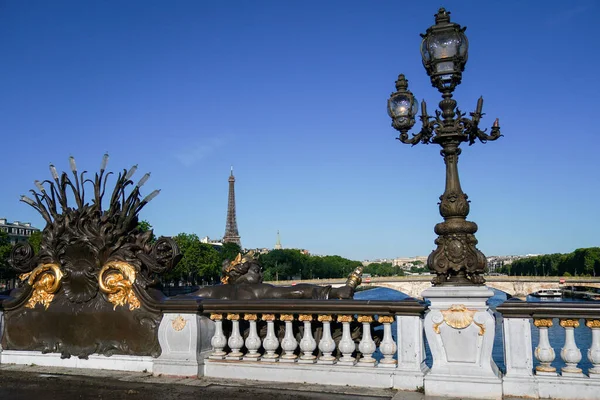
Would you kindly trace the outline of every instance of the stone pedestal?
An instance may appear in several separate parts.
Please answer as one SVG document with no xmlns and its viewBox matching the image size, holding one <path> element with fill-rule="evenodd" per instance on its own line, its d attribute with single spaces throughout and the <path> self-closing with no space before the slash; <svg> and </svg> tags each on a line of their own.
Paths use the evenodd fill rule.
<svg viewBox="0 0 600 400">
<path fill-rule="evenodd" d="M 214 322 L 205 317 L 194 314 L 184 314 L 168 313 L 163 316 L 158 332 L 161 354 L 153 363 L 153 374 L 158 375 L 194 376 L 194 377 L 203 375 L 204 360 L 212 351 L 210 342 L 215 331 Z"/>
<path fill-rule="evenodd" d="M 424 320 L 424 328 L 433 358 L 433 366 L 424 379 L 425 393 L 429 396 L 470 397 L 475 398 L 502 399 L 502 382 L 500 373 L 492 358 L 492 352 L 495 330 L 495 319 L 487 304 L 487 300 L 493 296 L 493 291 L 484 286 L 439 286 L 425 290 L 422 295 L 424 299 L 429 300 L 431 304 Z"/>
</svg>

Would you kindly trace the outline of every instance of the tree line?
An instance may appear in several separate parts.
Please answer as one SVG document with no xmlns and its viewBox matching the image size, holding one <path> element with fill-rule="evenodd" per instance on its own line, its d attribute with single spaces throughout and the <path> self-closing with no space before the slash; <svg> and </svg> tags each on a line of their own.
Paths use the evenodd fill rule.
<svg viewBox="0 0 600 400">
<path fill-rule="evenodd" d="M 516 276 L 600 276 L 600 247 L 592 247 L 590 248 L 581 248 L 569 253 L 563 254 L 559 253 L 543 255 L 516 260 L 510 264 L 500 267 L 498 272 Z"/>
<path fill-rule="evenodd" d="M 180 233 L 173 238 L 178 245 L 183 257 L 176 267 L 161 277 L 162 283 L 170 286 L 210 284 L 219 282 L 223 261 L 234 259 L 241 250 L 237 244 L 231 243 L 226 243 L 221 246 L 215 246 L 201 242 L 196 234 Z M 264 281 L 345 278 L 356 268 L 363 264 L 359 261 L 352 260 L 336 255 L 317 256 L 295 249 L 278 249 L 258 256 L 263 269 Z M 16 279 L 16 272 L 8 265 L 8 259 L 12 247 L 6 233 L 0 231 L 0 280 Z M 403 275 L 403 271 L 389 263 L 372 263 L 364 267 L 363 273 L 375 276 L 384 276 Z M 35 252 L 39 251 L 41 240 L 41 232 L 36 232 L 28 239 Z M 153 228 L 147 221 L 141 221 L 138 226 L 139 231 L 146 231 Z M 415 273 L 427 268 L 413 267 Z"/>
</svg>

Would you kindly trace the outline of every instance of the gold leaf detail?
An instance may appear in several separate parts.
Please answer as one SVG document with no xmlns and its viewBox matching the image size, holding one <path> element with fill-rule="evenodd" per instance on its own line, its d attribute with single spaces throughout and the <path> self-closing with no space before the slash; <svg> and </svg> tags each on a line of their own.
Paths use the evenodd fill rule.
<svg viewBox="0 0 600 400">
<path fill-rule="evenodd" d="M 214 321 L 221 321 L 223 317 L 223 315 L 219 313 L 211 313 L 210 315 L 210 319 Z"/>
<path fill-rule="evenodd" d="M 275 319 L 275 315 L 273 314 L 262 314 L 262 320 L 265 321 L 274 321 Z"/>
<path fill-rule="evenodd" d="M 337 317 L 337 321 L 340 322 L 352 322 L 353 320 L 353 316 L 351 315 L 338 315 Z"/>
<path fill-rule="evenodd" d="M 549 367 L 540 365 L 536 367 L 536 371 L 545 372 L 555 372 L 557 368 L 549 366 L 551 367 Z"/>
<path fill-rule="evenodd" d="M 100 290 L 107 295 L 109 302 L 113 304 L 115 310 L 117 306 L 123 306 L 129 303 L 129 310 L 131 311 L 140 307 L 140 303 L 133 290 L 133 286 L 136 276 L 136 272 L 134 267 L 126 262 L 118 261 L 110 261 L 103 266 L 98 276 L 98 281 Z"/>
<path fill-rule="evenodd" d="M 600 328 L 600 320 L 595 320 L 589 319 L 587 320 L 586 321 L 586 325 L 587 327 L 592 329 L 596 328 Z"/>
<path fill-rule="evenodd" d="M 357 320 L 361 323 L 372 323 L 373 321 L 373 316 L 369 315 L 361 315 L 363 316 L 358 316 Z"/>
<path fill-rule="evenodd" d="M 181 316 L 179 316 L 172 320 L 172 326 L 175 331 L 179 331 L 183 330 L 186 325 L 187 321 Z"/>
<path fill-rule="evenodd" d="M 379 316 L 378 318 L 378 322 L 383 323 L 393 323 L 394 321 L 394 317 L 392 316 Z"/>
<path fill-rule="evenodd" d="M 539 328 L 549 328 L 553 326 L 553 322 L 551 318 L 549 319 L 534 319 L 534 326 L 538 327 Z"/>
<path fill-rule="evenodd" d="M 227 315 L 227 319 L 233 321 L 238 321 L 240 319 L 240 315 L 235 313 L 228 313 Z"/>
<path fill-rule="evenodd" d="M 474 316 L 477 311 L 473 310 L 467 309 L 465 305 L 459 304 L 461 305 L 453 305 L 447 310 L 441 311 L 445 322 L 449 326 L 455 329 L 463 329 L 471 325 Z"/>
<path fill-rule="evenodd" d="M 561 319 L 560 322 L 560 326 L 564 328 L 568 328 L 567 327 L 571 328 L 575 328 L 579 327 L 580 324 L 578 319 Z"/>
<path fill-rule="evenodd" d="M 306 321 L 313 321 L 313 316 L 310 314 L 300 314 L 298 320 L 303 322 Z"/>
<path fill-rule="evenodd" d="M 280 320 L 283 321 L 293 321 L 293 314 L 280 314 Z"/>
<path fill-rule="evenodd" d="M 33 287 L 33 292 L 25 307 L 33 309 L 37 303 L 41 303 L 47 310 L 52 301 L 55 293 L 58 291 L 63 274 L 58 264 L 50 263 L 45 264 L 41 264 L 29 273 L 23 274 L 19 277 L 22 281 L 26 280 L 29 285 Z"/>
<path fill-rule="evenodd" d="M 331 315 L 318 315 L 318 318 L 317 318 L 319 322 L 331 322 L 333 319 Z"/>
<path fill-rule="evenodd" d="M 257 319 L 257 314 L 245 314 L 244 316 L 244 320 L 249 321 L 256 321 Z"/>
</svg>

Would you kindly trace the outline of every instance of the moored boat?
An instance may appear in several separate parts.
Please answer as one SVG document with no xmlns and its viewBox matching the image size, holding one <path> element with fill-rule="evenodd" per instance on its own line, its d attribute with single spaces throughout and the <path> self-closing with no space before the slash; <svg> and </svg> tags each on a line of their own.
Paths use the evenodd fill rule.
<svg viewBox="0 0 600 400">
<path fill-rule="evenodd" d="M 563 293 L 562 294 L 562 289 L 541 289 L 531 295 L 538 297 L 562 297 Z"/>
</svg>

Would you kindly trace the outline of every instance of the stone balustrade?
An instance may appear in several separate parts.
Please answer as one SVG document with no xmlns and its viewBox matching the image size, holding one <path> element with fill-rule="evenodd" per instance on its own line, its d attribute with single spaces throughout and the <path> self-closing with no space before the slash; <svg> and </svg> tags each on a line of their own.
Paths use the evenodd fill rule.
<svg viewBox="0 0 600 400">
<path fill-rule="evenodd" d="M 242 376 L 246 379 L 393 388 L 413 390 L 423 386 L 423 379 L 425 370 L 422 316 L 425 306 L 413 300 L 397 302 L 344 301 L 336 302 L 322 302 L 310 300 L 294 300 L 243 302 L 209 300 L 203 302 L 203 311 L 215 324 L 214 334 L 211 339 L 212 351 L 203 367 L 205 376 L 232 378 Z M 392 325 L 395 321 L 397 332 L 392 332 Z M 232 362 L 236 363 L 236 368 L 231 368 Z"/>
<path fill-rule="evenodd" d="M 597 399 L 600 388 L 600 303 L 595 302 L 583 303 L 531 303 L 516 301 L 507 301 L 496 309 L 503 315 L 503 329 L 506 371 L 503 381 L 504 395 L 549 398 L 564 398 Z M 581 349 L 576 340 L 575 329 L 589 329 L 592 343 L 588 349 Z M 549 329 L 554 329 L 554 335 L 562 338 L 560 346 L 556 348 L 550 344 Z M 582 357 L 587 357 L 592 367 L 584 371 L 581 367 Z M 558 367 L 557 354 L 563 366 Z"/>
<path fill-rule="evenodd" d="M 600 390 L 600 302 L 570 303 L 528 302 L 509 300 L 495 309 L 503 319 L 501 337 L 503 342 L 505 371 L 498 371 L 491 359 L 491 342 L 494 336 L 494 316 L 485 306 L 485 287 L 472 288 L 442 288 L 427 295 L 431 303 L 428 307 L 418 301 L 294 300 L 232 301 L 185 298 L 164 299 L 156 305 L 163 315 L 157 333 L 162 353 L 157 358 L 116 355 L 110 357 L 94 354 L 87 359 L 61 359 L 60 354 L 6 349 L 0 348 L 0 363 L 146 371 L 156 374 L 184 376 L 203 376 L 219 378 L 390 388 L 413 391 L 424 390 L 426 394 L 497 399 L 510 396 L 546 398 L 596 399 Z M 424 333 L 430 345 L 433 362 L 431 369 L 425 366 Z M 0 310 L 0 333 L 6 323 Z M 495 392 L 483 390 L 499 386 Z M 591 345 L 582 346 L 582 338 Z"/>
</svg>

